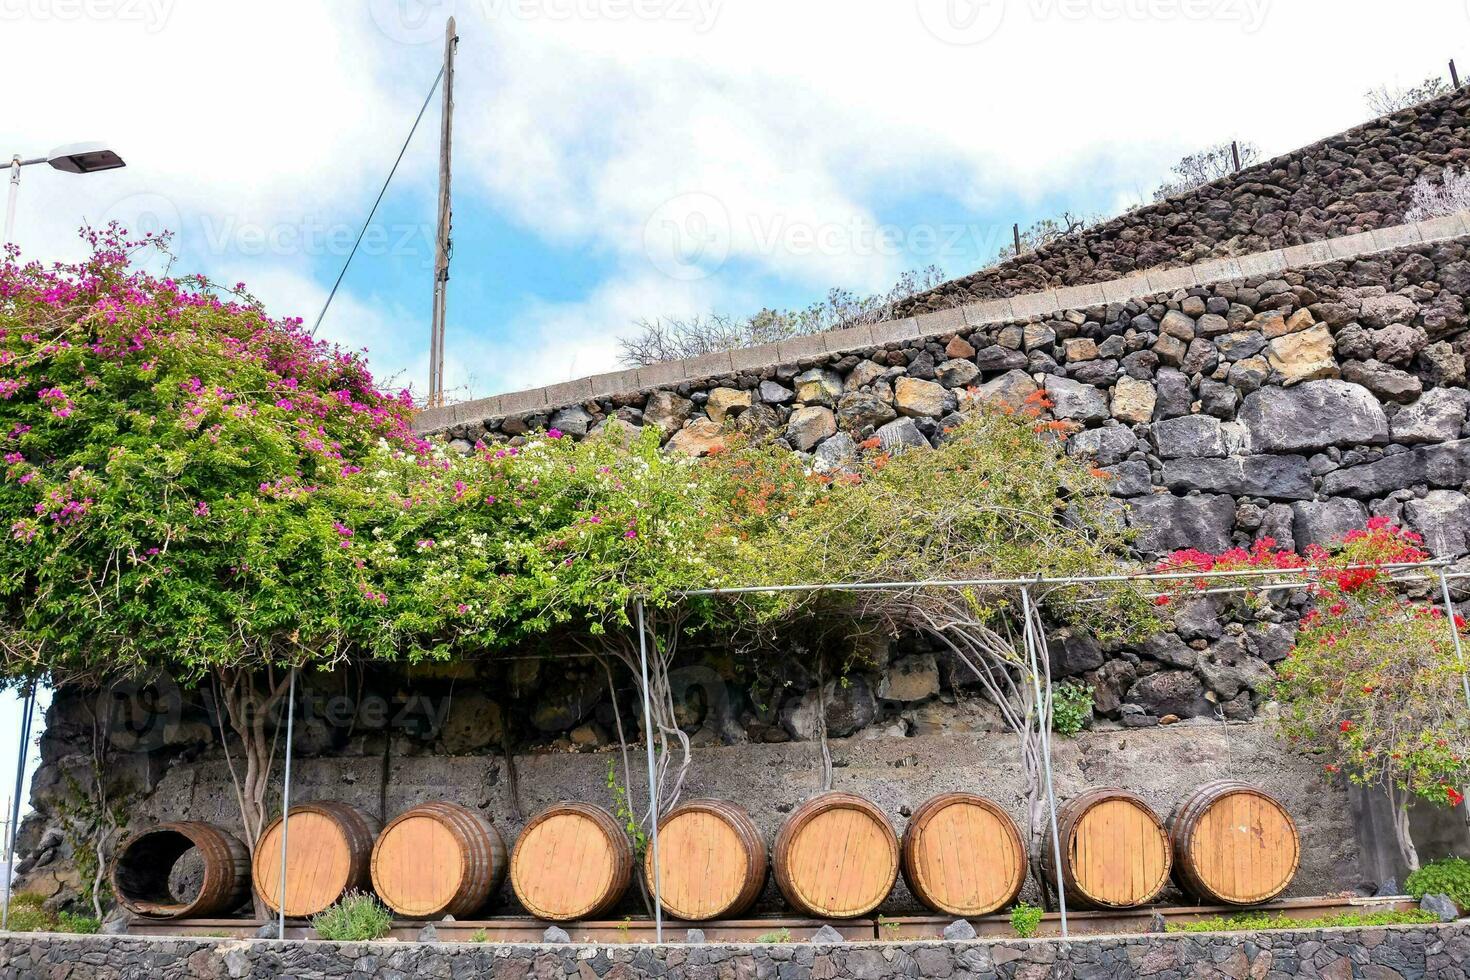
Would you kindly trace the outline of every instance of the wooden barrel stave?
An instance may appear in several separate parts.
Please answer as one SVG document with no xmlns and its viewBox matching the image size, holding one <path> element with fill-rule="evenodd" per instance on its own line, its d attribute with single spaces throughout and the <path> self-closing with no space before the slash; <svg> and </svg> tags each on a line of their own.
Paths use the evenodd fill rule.
<svg viewBox="0 0 1470 980">
<path fill-rule="evenodd" d="M 913 812 L 902 838 L 902 870 L 906 883 L 916 899 L 934 911 L 967 918 L 988 915 L 1013 903 L 1024 885 L 1027 872 L 1027 852 L 1018 828 L 1008 814 L 990 799 L 968 793 L 944 793 L 926 800 Z"/>
<path fill-rule="evenodd" d="M 1257 905 L 1271 900 L 1286 890 L 1300 865 L 1300 841 L 1294 821 L 1278 800 L 1260 788 L 1241 781 L 1219 780 L 1204 784 L 1177 806 L 1168 821 L 1173 858 L 1173 877 L 1183 892 L 1203 902 L 1242 906 Z"/>
<path fill-rule="evenodd" d="M 801 913 L 815 917 L 854 918 L 872 913 L 887 897 L 899 873 L 900 855 L 898 839 L 882 810 L 869 801 L 852 794 L 831 791 L 814 797 L 791 812 L 777 835 L 772 856 L 776 884 L 789 904 Z"/>
<path fill-rule="evenodd" d="M 1066 803 L 1058 812 L 1058 826 L 1063 855 L 1059 862 L 1048 834 L 1044 836 L 1042 855 L 1043 871 L 1054 886 L 1060 871 L 1069 907 L 1109 909 L 1133 908 L 1153 900 L 1167 883 L 1172 862 L 1167 830 L 1153 809 L 1138 795 L 1117 787 L 1102 787 L 1086 791 Z"/>
<path fill-rule="evenodd" d="M 526 824 L 516 842 L 510 858 L 510 879 L 516 897 L 531 915 L 546 921 L 567 922 L 598 917 L 612 910 L 622 898 L 632 878 L 634 854 L 626 833 L 609 812 L 593 805 L 565 801 L 544 809 Z"/>
<path fill-rule="evenodd" d="M 119 902 L 132 913 L 151 918 L 188 918 L 226 915 L 235 911 L 250 893 L 250 854 L 240 839 L 219 826 L 194 820 L 161 824 L 132 837 L 120 847 L 113 861 L 110 874 L 113 891 Z M 180 901 L 169 890 L 169 876 L 177 860 L 192 849 L 197 851 L 203 863 L 203 878 L 198 892 L 192 900 Z"/>
<path fill-rule="evenodd" d="M 366 891 L 370 886 L 371 851 L 381 826 L 377 819 L 341 801 L 321 800 L 291 806 L 287 837 L 286 914 L 290 917 L 309 917 L 333 905 L 346 891 Z M 253 876 L 256 893 L 271 912 L 280 912 L 280 843 L 281 821 L 277 817 L 262 834 L 253 858 Z"/>
<path fill-rule="evenodd" d="M 659 821 L 661 879 L 659 891 L 661 907 L 673 917 L 693 922 L 737 916 L 749 909 L 762 891 L 767 876 L 768 860 L 765 843 L 746 810 L 732 802 L 720 800 L 695 800 L 679 805 Z M 654 877 L 653 854 L 651 846 L 645 854 L 644 874 L 650 895 L 653 891 Z"/>
<path fill-rule="evenodd" d="M 415 806 L 387 823 L 372 849 L 371 878 L 374 889 L 388 907 L 403 916 L 413 918 L 466 917 L 481 909 L 504 879 L 507 865 L 504 841 L 490 820 L 460 805 L 447 801 L 436 801 Z"/>
</svg>

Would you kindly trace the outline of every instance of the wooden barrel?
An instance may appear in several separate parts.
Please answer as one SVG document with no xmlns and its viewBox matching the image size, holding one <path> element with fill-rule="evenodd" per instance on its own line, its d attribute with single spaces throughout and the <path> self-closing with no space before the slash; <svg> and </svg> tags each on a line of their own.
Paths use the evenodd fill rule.
<svg viewBox="0 0 1470 980">
<path fill-rule="evenodd" d="M 767 874 L 768 862 L 764 840 L 746 811 L 735 803 L 719 800 L 698 800 L 681 804 L 659 821 L 659 842 L 660 872 L 658 893 L 661 906 L 675 918 L 697 921 L 734 917 L 748 910 L 763 889 Z M 655 876 L 652 847 L 645 852 L 644 877 L 652 895 Z"/>
<path fill-rule="evenodd" d="M 119 902 L 134 914 L 155 918 L 188 918 L 230 915 L 248 898 L 250 890 L 250 855 L 244 844 L 226 829 L 204 822 L 185 821 L 162 824 L 131 837 L 118 851 L 111 868 L 112 889 Z M 170 882 L 181 859 L 193 851 L 195 865 L 187 883 Z"/>
<path fill-rule="evenodd" d="M 1050 832 L 1044 834 L 1043 867 L 1049 879 L 1055 883 L 1059 865 L 1069 907 L 1115 909 L 1136 907 L 1154 899 L 1167 882 L 1171 864 L 1168 834 L 1160 819 L 1142 798 L 1128 791 L 1112 787 L 1092 789 L 1067 802 L 1057 813 L 1062 856 L 1059 863 L 1053 851 Z"/>
<path fill-rule="evenodd" d="M 308 917 L 325 910 L 349 890 L 367 891 L 370 883 L 370 863 L 374 840 L 381 826 L 378 820 L 345 803 L 323 800 L 292 806 L 287 836 L 285 914 L 291 917 Z M 279 818 L 267 826 L 255 850 L 252 865 L 255 888 L 263 903 L 274 913 L 280 911 L 281 823 Z"/>
<path fill-rule="evenodd" d="M 526 910 L 538 919 L 563 922 L 595 918 L 608 912 L 618 903 L 631 881 L 634 855 L 626 832 L 606 810 L 588 804 L 565 802 L 548 807 L 529 821 L 514 845 L 510 863 L 511 884 L 517 897 Z"/>
<path fill-rule="evenodd" d="M 371 849 L 371 878 L 374 890 L 389 908 L 403 916 L 413 918 L 465 917 L 481 909 L 503 880 L 506 867 L 505 845 L 498 831 L 487 819 L 460 805 L 442 800 L 413 807 L 388 823 Z"/>
<path fill-rule="evenodd" d="M 889 894 L 897 877 L 900 860 L 898 839 L 882 811 L 874 804 L 850 793 L 830 792 L 812 798 L 792 812 L 779 831 L 772 851 L 776 883 L 789 904 L 802 913 L 813 917 L 854 918 L 873 912 Z"/>
<path fill-rule="evenodd" d="M 927 800 L 914 811 L 902 839 L 902 870 L 909 889 L 919 901 L 934 911 L 961 917 L 981 917 L 1013 903 L 1020 892 L 1027 874 L 1027 852 L 1015 823 L 1003 809 L 984 797 L 963 793 L 945 793 Z"/>
<path fill-rule="evenodd" d="M 1175 880 L 1181 889 L 1202 902 L 1246 906 L 1267 902 L 1286 890 L 1299 867 L 1300 847 L 1296 825 L 1281 803 L 1262 789 L 1240 781 L 1222 780 L 1204 784 L 1178 806 L 1168 821 L 1173 854 Z"/>
</svg>

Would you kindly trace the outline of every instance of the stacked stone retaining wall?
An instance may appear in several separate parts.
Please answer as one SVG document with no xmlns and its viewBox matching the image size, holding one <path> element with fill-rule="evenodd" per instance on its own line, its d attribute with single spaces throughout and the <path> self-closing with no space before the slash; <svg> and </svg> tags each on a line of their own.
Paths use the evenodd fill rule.
<svg viewBox="0 0 1470 980">
<path fill-rule="evenodd" d="M 1039 980 L 1046 977 L 1103 980 L 1130 978 L 1341 978 L 1454 980 L 1467 976 L 1470 930 L 1458 923 L 1446 926 L 1106 937 L 1068 940 L 762 945 L 666 945 L 588 946 L 240 941 L 0 934 L 0 979 L 37 980 L 84 977 L 100 980 L 197 980 L 352 977 L 356 980 L 396 980 L 407 977 L 573 980 L 800 980 L 944 978 L 959 980 Z"/>
</svg>

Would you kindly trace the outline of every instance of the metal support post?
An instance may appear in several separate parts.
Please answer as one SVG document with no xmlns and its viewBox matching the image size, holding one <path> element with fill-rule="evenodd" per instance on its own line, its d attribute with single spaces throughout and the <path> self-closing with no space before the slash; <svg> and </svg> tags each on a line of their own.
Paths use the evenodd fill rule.
<svg viewBox="0 0 1470 980">
<path fill-rule="evenodd" d="M 1021 589 L 1025 624 L 1024 633 L 1039 716 L 1038 723 L 1041 733 L 1043 768 L 1049 812 L 1050 833 L 1057 865 L 1056 886 L 1061 933 L 1064 938 L 1069 934 L 1065 887 L 1060 868 L 1062 858 L 1052 766 L 1049 721 L 1049 713 L 1043 710 L 1044 704 L 1050 699 L 1051 689 L 1049 672 L 1044 702 L 1040 678 L 1040 659 L 1034 621 L 1034 610 L 1028 586 Z"/>
<path fill-rule="evenodd" d="M 1466 664 L 1460 635 L 1455 620 L 1455 613 L 1445 568 L 1441 566 L 1438 573 L 1446 615 L 1451 632 L 1460 672 L 1467 708 L 1470 708 L 1470 678 L 1466 672 Z"/>
<path fill-rule="evenodd" d="M 291 796 L 291 775 L 292 747 L 294 732 L 294 709 L 297 669 L 293 667 L 290 676 L 287 711 L 287 729 L 284 753 L 284 774 L 282 807 L 280 857 L 280 875 L 278 897 L 278 939 L 285 939 L 285 921 L 287 866 L 287 850 L 289 827 L 289 812 Z"/>
<path fill-rule="evenodd" d="M 662 912 L 660 899 L 661 877 L 658 832 L 658 792 L 656 782 L 654 745 L 654 727 L 649 690 L 649 677 L 644 605 L 641 599 L 637 602 L 637 614 L 643 701 L 645 737 L 647 756 L 648 782 L 650 801 L 650 833 L 653 861 L 653 895 L 656 932 L 656 942 L 662 943 Z"/>
<path fill-rule="evenodd" d="M 17 768 L 6 851 L 6 869 L 4 887 L 3 910 L 0 914 L 0 931 L 8 928 L 12 886 L 15 870 L 15 844 L 17 835 L 24 780 L 36 693 L 36 684 L 32 681 L 23 702 L 20 741 L 17 762 Z"/>
</svg>

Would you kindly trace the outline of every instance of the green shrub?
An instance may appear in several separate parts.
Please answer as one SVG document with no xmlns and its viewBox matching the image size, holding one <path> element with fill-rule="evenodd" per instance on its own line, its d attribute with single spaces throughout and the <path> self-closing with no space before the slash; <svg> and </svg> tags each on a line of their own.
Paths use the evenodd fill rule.
<svg viewBox="0 0 1470 980">
<path fill-rule="evenodd" d="M 1074 681 L 1067 681 L 1056 685 L 1053 689 L 1053 709 L 1052 727 L 1053 731 L 1067 737 L 1074 736 L 1084 728 L 1091 719 L 1094 705 L 1094 691 L 1092 686 Z"/>
<path fill-rule="evenodd" d="M 1408 876 L 1405 883 L 1408 893 L 1416 899 L 1422 899 L 1425 894 L 1445 894 L 1462 909 L 1470 908 L 1470 862 L 1457 857 L 1452 857 L 1429 862 Z"/>
<path fill-rule="evenodd" d="M 58 916 L 55 931 L 63 933 L 84 934 L 95 934 L 99 932 L 101 925 L 100 921 L 94 917 L 68 912 L 61 912 Z"/>
<path fill-rule="evenodd" d="M 333 906 L 312 918 L 311 923 L 320 939 L 335 941 L 366 941 L 380 938 L 388 933 L 391 923 L 390 913 L 371 896 L 355 891 L 348 893 Z"/>
<path fill-rule="evenodd" d="M 51 912 L 44 908 L 44 897 L 33 893 L 17 893 L 12 897 L 8 924 L 9 932 L 24 932 L 50 931 L 54 928 L 55 920 Z"/>
<path fill-rule="evenodd" d="M 1043 916 L 1043 909 L 1023 901 L 1012 908 L 1010 916 L 1011 927 L 1019 938 L 1028 939 L 1035 936 Z"/>
<path fill-rule="evenodd" d="M 1184 933 L 1302 929 L 1345 927 L 1370 927 L 1437 922 L 1436 916 L 1423 910 L 1416 909 L 1408 911 L 1345 912 L 1313 919 L 1294 919 L 1265 911 L 1240 913 L 1226 917 L 1216 917 L 1189 923 L 1166 925 L 1167 931 Z"/>
<path fill-rule="evenodd" d="M 788 928 L 783 928 L 778 930 L 766 933 L 761 935 L 756 938 L 756 943 L 767 944 L 773 944 L 788 943 L 792 941 L 792 934 Z"/>
</svg>

